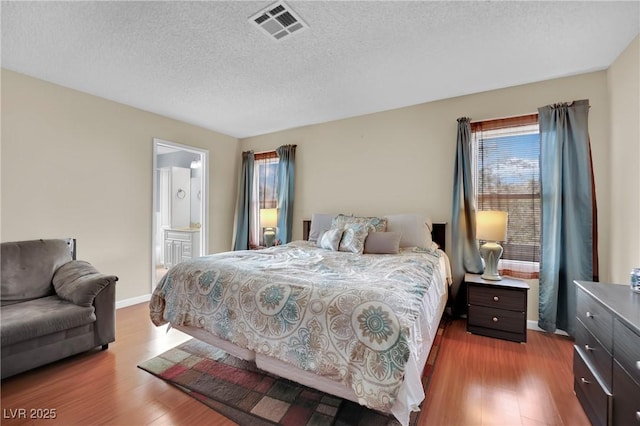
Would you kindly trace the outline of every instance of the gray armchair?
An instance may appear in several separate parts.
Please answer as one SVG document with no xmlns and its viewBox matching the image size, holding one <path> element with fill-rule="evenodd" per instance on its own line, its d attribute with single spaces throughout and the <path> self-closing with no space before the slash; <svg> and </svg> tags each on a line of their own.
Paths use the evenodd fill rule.
<svg viewBox="0 0 640 426">
<path fill-rule="evenodd" d="M 74 239 L 51 239 L 1 243 L 0 335 L 1 371 L 3 379 L 30 369 L 97 347 L 107 349 L 109 343 L 115 341 L 115 290 L 116 276 L 101 274 L 88 262 L 76 260 L 76 247 Z"/>
</svg>

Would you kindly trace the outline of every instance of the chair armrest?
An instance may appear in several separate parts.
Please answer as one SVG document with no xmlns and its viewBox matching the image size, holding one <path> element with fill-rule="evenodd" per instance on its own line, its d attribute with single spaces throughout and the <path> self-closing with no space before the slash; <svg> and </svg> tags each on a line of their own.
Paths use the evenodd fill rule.
<svg viewBox="0 0 640 426">
<path fill-rule="evenodd" d="M 97 295 L 94 300 L 93 305 L 95 309 L 96 320 L 94 329 L 95 335 L 95 346 L 103 346 L 109 343 L 115 341 L 115 316 L 116 314 L 115 305 L 116 285 L 114 281 L 102 289 Z"/>
<path fill-rule="evenodd" d="M 94 299 L 102 289 L 118 280 L 118 276 L 99 273 L 91 264 L 85 261 L 72 260 L 59 268 L 54 274 L 52 282 L 57 295 L 61 298 L 82 306 L 90 307 L 93 303 Z"/>
</svg>

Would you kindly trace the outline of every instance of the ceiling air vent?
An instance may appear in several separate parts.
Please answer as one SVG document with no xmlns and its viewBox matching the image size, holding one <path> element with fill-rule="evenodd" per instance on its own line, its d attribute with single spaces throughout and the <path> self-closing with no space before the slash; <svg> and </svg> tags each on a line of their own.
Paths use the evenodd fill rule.
<svg viewBox="0 0 640 426">
<path fill-rule="evenodd" d="M 279 1 L 262 10 L 248 19 L 258 27 L 275 40 L 282 40 L 293 33 L 307 28 L 307 26 L 293 10 L 286 4 L 282 1 Z"/>
</svg>

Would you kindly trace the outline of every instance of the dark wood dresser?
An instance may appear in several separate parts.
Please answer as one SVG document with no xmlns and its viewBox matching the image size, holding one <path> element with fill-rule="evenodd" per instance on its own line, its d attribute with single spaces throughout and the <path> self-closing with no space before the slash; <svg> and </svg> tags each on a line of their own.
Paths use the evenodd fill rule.
<svg viewBox="0 0 640 426">
<path fill-rule="evenodd" d="M 467 287 L 468 314 L 467 321 L 467 331 L 476 334 L 519 342 L 526 342 L 527 332 L 527 293 L 530 285 L 521 280 L 505 277 L 500 281 L 491 281 L 482 279 L 480 275 L 466 273 L 465 278 L 465 283 Z"/>
<path fill-rule="evenodd" d="M 576 281 L 577 291 L 577 316 L 574 352 L 574 388 L 576 395 L 593 425 L 640 425 L 640 295 L 631 291 L 629 285 L 620 285 L 580 281 Z"/>
</svg>

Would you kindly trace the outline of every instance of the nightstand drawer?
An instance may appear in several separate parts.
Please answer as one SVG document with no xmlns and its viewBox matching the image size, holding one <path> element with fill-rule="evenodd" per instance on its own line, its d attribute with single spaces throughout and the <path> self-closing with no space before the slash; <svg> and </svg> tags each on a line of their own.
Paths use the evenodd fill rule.
<svg viewBox="0 0 640 426">
<path fill-rule="evenodd" d="M 627 327 L 616 319 L 614 322 L 614 354 L 616 360 L 636 382 L 640 386 L 640 337 Z M 638 400 L 640 400 L 640 395 L 637 396 Z"/>
<path fill-rule="evenodd" d="M 491 281 L 483 279 L 480 275 L 467 273 L 465 277 L 465 283 L 467 287 L 468 314 L 467 319 L 467 331 L 471 333 L 518 342 L 526 342 L 527 338 L 526 322 L 527 318 L 527 294 L 529 287 L 527 283 L 521 280 L 505 277 L 500 281 Z"/>
<path fill-rule="evenodd" d="M 587 361 L 594 365 L 598 373 L 609 388 L 612 386 L 612 357 L 595 337 L 589 332 L 581 321 L 577 319 L 576 326 L 575 345 L 579 348 L 582 354 Z"/>
<path fill-rule="evenodd" d="M 602 344 L 606 348 L 608 352 L 612 353 L 613 318 L 610 312 L 588 294 L 579 288 L 577 294 L 577 317 L 586 327 Z"/>
<path fill-rule="evenodd" d="M 594 426 L 601 425 L 610 425 L 612 412 L 612 397 L 611 392 L 600 384 L 587 365 L 580 352 L 574 346 L 574 390 L 587 415 Z"/>
<path fill-rule="evenodd" d="M 523 333 L 525 327 L 524 318 L 524 313 L 490 308 L 479 306 L 470 305 L 469 307 L 468 322 L 469 326 L 475 326 L 488 328 L 516 333 Z"/>
<path fill-rule="evenodd" d="M 468 303 L 472 305 L 477 305 L 494 308 L 522 312 L 526 311 L 526 293 L 522 291 L 497 287 L 488 287 L 476 285 L 469 286 L 469 299 Z"/>
</svg>

